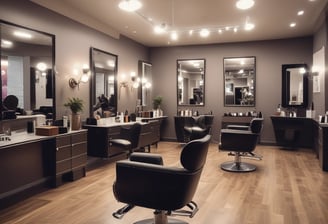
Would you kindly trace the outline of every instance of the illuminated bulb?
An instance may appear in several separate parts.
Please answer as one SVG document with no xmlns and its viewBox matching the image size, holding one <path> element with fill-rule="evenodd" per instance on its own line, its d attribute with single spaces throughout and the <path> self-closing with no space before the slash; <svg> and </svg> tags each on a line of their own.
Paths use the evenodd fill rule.
<svg viewBox="0 0 328 224">
<path fill-rule="evenodd" d="M 142 6 L 141 2 L 140 2 L 137 0 L 124 0 L 119 3 L 119 8 L 125 11 L 132 12 L 137 10 L 141 8 Z"/>
<path fill-rule="evenodd" d="M 145 85 L 145 86 L 147 89 L 151 87 L 151 83 L 149 82 L 148 81 Z"/>
<path fill-rule="evenodd" d="M 304 14 L 304 11 L 302 10 L 300 11 L 298 11 L 297 15 L 300 16 Z"/>
<path fill-rule="evenodd" d="M 190 30 L 189 33 L 190 36 L 193 35 L 193 30 Z"/>
<path fill-rule="evenodd" d="M 296 22 L 295 24 L 294 22 L 290 24 L 290 27 L 295 27 L 296 26 Z"/>
<path fill-rule="evenodd" d="M 139 87 L 139 83 L 138 82 L 134 82 L 132 86 L 133 86 L 133 88 L 137 89 Z"/>
<path fill-rule="evenodd" d="M 254 29 L 255 25 L 252 23 L 248 23 L 248 21 L 245 25 L 244 29 L 247 31 Z"/>
<path fill-rule="evenodd" d="M 236 6 L 237 8 L 242 10 L 246 10 L 254 6 L 254 2 L 255 4 L 254 0 L 240 0 L 236 2 Z"/>
<path fill-rule="evenodd" d="M 178 38 L 178 36 L 176 32 L 174 30 L 171 34 L 171 40 L 177 40 Z"/>
<path fill-rule="evenodd" d="M 202 29 L 200 32 L 200 36 L 203 37 L 208 37 L 210 33 L 208 29 Z"/>
<path fill-rule="evenodd" d="M 31 34 L 19 31 L 15 31 L 14 34 L 15 36 L 23 38 L 30 39 L 32 38 L 32 35 Z"/>
<path fill-rule="evenodd" d="M 46 71 L 47 67 L 47 65 L 45 63 L 41 62 L 37 64 L 36 67 L 38 70 L 43 72 Z"/>
</svg>

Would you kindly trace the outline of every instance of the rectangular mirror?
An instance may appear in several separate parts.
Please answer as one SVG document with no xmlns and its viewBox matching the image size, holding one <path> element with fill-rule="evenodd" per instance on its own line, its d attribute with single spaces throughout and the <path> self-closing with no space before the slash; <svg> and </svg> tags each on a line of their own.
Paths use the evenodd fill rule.
<svg viewBox="0 0 328 224">
<path fill-rule="evenodd" d="M 255 57 L 235 57 L 233 58 L 224 58 L 224 100 L 225 106 L 244 106 L 255 107 L 255 87 L 256 65 L 256 61 Z"/>
<path fill-rule="evenodd" d="M 52 118 L 55 118 L 55 79 L 54 75 L 55 53 L 55 37 L 54 35 L 38 31 L 0 20 L 1 58 L 1 85 L 2 89 L 1 94 L 1 115 L 4 110 L 7 110 L 5 103 L 9 101 L 5 98 L 15 96 L 18 100 L 18 104 L 10 107 L 11 110 L 16 110 L 23 114 L 27 111 L 33 111 L 33 113 L 41 113 L 47 115 Z"/>
<path fill-rule="evenodd" d="M 138 68 L 138 77 L 140 77 L 141 81 L 141 85 L 139 85 L 138 92 L 138 97 L 137 108 L 141 107 L 143 108 L 139 110 L 145 110 L 145 111 L 153 109 L 152 100 L 151 83 L 152 85 L 152 64 L 148 62 L 143 61 L 139 61 Z"/>
<path fill-rule="evenodd" d="M 306 108 L 308 105 L 308 84 L 307 75 L 308 73 L 306 64 L 286 64 L 282 66 L 282 107 L 301 107 Z"/>
<path fill-rule="evenodd" d="M 117 110 L 117 55 L 112 54 L 102 50 L 94 48 L 90 48 L 90 59 L 91 77 L 90 106 L 91 104 L 90 113 L 91 118 L 96 114 L 101 117 L 116 116 Z"/>
<path fill-rule="evenodd" d="M 183 106 L 204 106 L 205 104 L 205 59 L 178 59 L 177 62 L 177 104 Z"/>
</svg>

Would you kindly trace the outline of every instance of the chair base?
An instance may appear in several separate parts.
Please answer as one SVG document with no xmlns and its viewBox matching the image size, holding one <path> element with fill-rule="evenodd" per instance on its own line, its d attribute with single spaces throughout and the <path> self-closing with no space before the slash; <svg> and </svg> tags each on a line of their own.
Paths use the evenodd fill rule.
<svg viewBox="0 0 328 224">
<path fill-rule="evenodd" d="M 149 219 L 147 219 L 136 222 L 133 224 L 187 224 L 189 223 L 176 219 L 174 219 L 168 218 L 167 222 L 155 222 L 155 219 L 153 218 Z"/>
<path fill-rule="evenodd" d="M 154 213 L 154 218 L 150 219 L 143 220 L 133 223 L 136 224 L 187 224 L 189 223 L 180 220 L 168 218 L 166 211 L 158 210 L 157 209 Z"/>
<path fill-rule="evenodd" d="M 251 172 L 256 170 L 256 166 L 255 165 L 243 162 L 237 162 L 231 161 L 233 162 L 226 162 L 221 164 L 221 166 L 220 166 L 222 170 L 232 172 Z"/>
</svg>

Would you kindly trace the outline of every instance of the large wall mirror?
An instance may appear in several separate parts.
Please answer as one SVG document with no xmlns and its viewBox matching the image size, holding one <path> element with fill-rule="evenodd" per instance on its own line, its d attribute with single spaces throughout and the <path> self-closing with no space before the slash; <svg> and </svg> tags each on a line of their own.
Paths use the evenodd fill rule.
<svg viewBox="0 0 328 224">
<path fill-rule="evenodd" d="M 308 105 L 308 79 L 307 75 L 308 73 L 306 64 L 286 64 L 282 66 L 282 107 L 301 107 L 306 108 Z"/>
<path fill-rule="evenodd" d="M 141 85 L 139 85 L 138 92 L 138 98 L 137 107 L 142 107 L 142 110 L 151 110 L 153 106 L 152 103 L 152 93 L 151 89 L 152 77 L 152 64 L 148 62 L 144 61 L 139 61 L 138 66 L 138 71 L 139 75 L 137 76 L 141 78 Z"/>
<path fill-rule="evenodd" d="M 90 48 L 90 64 L 92 75 L 91 79 L 90 104 L 90 113 L 93 117 L 96 110 L 100 117 L 116 116 L 117 110 L 117 55 L 112 54 L 102 50 L 94 48 Z"/>
<path fill-rule="evenodd" d="M 255 87 L 256 65 L 256 61 L 255 57 L 235 57 L 233 58 L 224 58 L 224 100 L 225 106 L 248 106 L 252 107 L 255 106 Z"/>
<path fill-rule="evenodd" d="M 178 105 L 185 106 L 205 106 L 205 59 L 184 59 L 182 60 L 177 60 L 177 99 Z"/>
<path fill-rule="evenodd" d="M 23 114 L 27 111 L 32 111 L 35 113 L 42 113 L 55 118 L 55 79 L 54 75 L 55 55 L 55 36 L 51 34 L 45 33 L 0 20 L 1 58 L 1 85 L 2 89 L 1 94 L 1 116 L 5 110 L 16 110 Z M 8 106 L 7 103 L 12 101 L 8 99 L 18 99 L 18 103 Z"/>
</svg>

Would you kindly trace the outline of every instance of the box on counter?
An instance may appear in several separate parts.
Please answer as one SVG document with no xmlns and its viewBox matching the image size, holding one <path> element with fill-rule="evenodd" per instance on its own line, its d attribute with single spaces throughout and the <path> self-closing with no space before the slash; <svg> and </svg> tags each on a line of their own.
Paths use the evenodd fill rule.
<svg viewBox="0 0 328 224">
<path fill-rule="evenodd" d="M 36 133 L 34 134 L 38 135 L 47 136 L 58 135 L 59 133 L 59 128 L 56 126 L 39 126 L 41 127 L 36 127 Z"/>
</svg>

